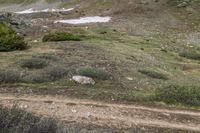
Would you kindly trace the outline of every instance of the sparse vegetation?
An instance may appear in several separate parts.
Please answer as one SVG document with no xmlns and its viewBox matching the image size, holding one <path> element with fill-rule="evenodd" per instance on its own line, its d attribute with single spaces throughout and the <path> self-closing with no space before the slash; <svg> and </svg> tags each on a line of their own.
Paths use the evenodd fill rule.
<svg viewBox="0 0 200 133">
<path fill-rule="evenodd" d="M 163 102 L 170 103 L 178 103 L 194 106 L 200 106 L 200 87 L 196 86 L 184 86 L 174 85 L 170 85 L 172 86 L 168 86 L 158 90 L 157 92 L 157 96 L 158 100 L 165 101 Z"/>
<path fill-rule="evenodd" d="M 56 123 L 53 119 L 43 118 L 27 112 L 18 108 L 19 107 L 7 108 L 0 105 L 0 132 L 3 133 L 56 133 L 57 128 L 57 124 Z"/>
<path fill-rule="evenodd" d="M 85 68 L 80 68 L 78 71 L 78 72 L 80 75 L 89 77 L 100 80 L 106 80 L 110 79 L 111 76 L 107 71 L 100 69 L 88 67 L 83 67 Z"/>
<path fill-rule="evenodd" d="M 194 0 L 168 0 L 168 2 L 171 6 L 172 5 L 180 7 L 185 7 L 189 6 L 192 2 Z"/>
<path fill-rule="evenodd" d="M 59 41 L 69 41 L 67 40 L 72 41 L 80 41 L 80 38 L 79 37 L 74 35 L 70 33 L 64 32 L 58 32 L 54 33 L 50 33 L 44 36 L 42 40 L 43 40 L 43 42 Z"/>
<path fill-rule="evenodd" d="M 25 41 L 24 42 L 24 37 L 20 35 L 19 35 L 10 27 L 3 23 L 0 23 L 0 52 L 5 52 L 17 50 L 23 50 L 27 48 L 27 45 Z"/>
<path fill-rule="evenodd" d="M 21 81 L 21 76 L 20 72 L 16 70 L 10 70 L 12 69 L 8 70 L 1 70 L 0 73 L 0 83 L 17 83 Z"/>
<path fill-rule="evenodd" d="M 168 77 L 165 75 L 163 73 L 151 70 L 146 70 L 142 69 L 144 70 L 138 70 L 139 72 L 147 76 L 155 79 L 168 80 Z"/>
<path fill-rule="evenodd" d="M 195 50 L 184 50 L 186 51 L 181 51 L 183 52 L 179 53 L 179 56 L 184 57 L 190 59 L 196 60 L 200 60 L 200 52 L 199 52 Z"/>
<path fill-rule="evenodd" d="M 48 67 L 45 69 L 31 74 L 26 76 L 24 79 L 25 82 L 36 83 L 38 83 L 49 82 L 58 80 L 62 78 L 68 74 L 68 70 L 63 67 L 57 66 L 51 66 L 53 67 Z"/>
<path fill-rule="evenodd" d="M 46 67 L 48 65 L 48 61 L 44 59 L 40 58 L 29 58 L 31 59 L 26 59 L 22 60 L 20 65 L 21 65 L 22 68 L 39 69 Z"/>
</svg>

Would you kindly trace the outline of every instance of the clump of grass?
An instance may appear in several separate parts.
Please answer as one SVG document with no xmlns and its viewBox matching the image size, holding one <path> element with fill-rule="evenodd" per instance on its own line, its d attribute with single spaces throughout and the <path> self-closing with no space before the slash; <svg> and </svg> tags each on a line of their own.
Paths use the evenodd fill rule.
<svg viewBox="0 0 200 133">
<path fill-rule="evenodd" d="M 62 78 L 68 74 L 68 70 L 65 68 L 58 66 L 51 66 L 53 67 L 49 67 L 43 70 L 33 73 L 26 77 L 25 76 L 25 80 L 24 78 L 25 82 L 37 83 L 50 82 L 58 80 Z"/>
<path fill-rule="evenodd" d="M 155 79 L 168 80 L 168 77 L 162 73 L 156 71 L 150 70 L 146 70 L 142 69 L 144 70 L 139 70 L 137 71 L 147 76 Z"/>
<path fill-rule="evenodd" d="M 167 53 L 168 51 L 166 49 L 162 48 L 161 51 Z"/>
<path fill-rule="evenodd" d="M 15 70 L 1 70 L 0 73 L 0 83 L 17 83 L 21 81 L 21 73 L 19 71 Z"/>
<path fill-rule="evenodd" d="M 41 58 L 47 60 L 51 60 L 56 61 L 57 59 L 57 57 L 52 54 L 38 54 L 40 55 L 35 55 L 32 57 L 37 58 Z"/>
<path fill-rule="evenodd" d="M 37 58 L 33 57 L 35 58 L 26 59 L 22 60 L 20 65 L 21 65 L 22 68 L 39 69 L 46 67 L 49 63 L 47 60 L 41 58 Z"/>
<path fill-rule="evenodd" d="M 190 5 L 191 5 L 191 4 L 193 0 L 168 0 L 168 4 L 172 5 L 173 6 L 182 7 L 186 7 Z"/>
<path fill-rule="evenodd" d="M 85 68 L 81 68 L 78 70 L 78 74 L 80 74 L 80 75 L 89 77 L 100 80 L 106 80 L 110 79 L 111 76 L 110 73 L 102 69 L 93 68 L 89 67 L 83 67 Z"/>
<path fill-rule="evenodd" d="M 156 95 L 157 99 L 158 100 L 159 100 L 163 101 L 167 103 L 179 103 L 188 105 L 193 106 L 200 106 L 200 87 L 194 86 L 186 86 L 170 85 L 172 86 L 168 86 L 158 90 Z"/>
<path fill-rule="evenodd" d="M 31 113 L 29 113 L 16 107 L 11 108 L 7 108 L 0 105 L 0 132 L 5 133 L 56 133 L 57 127 L 55 120 L 46 118 L 42 118 L 35 115 Z"/>
<path fill-rule="evenodd" d="M 200 52 L 193 50 L 188 50 L 184 51 L 183 50 L 180 54 L 179 52 L 179 56 L 189 59 L 198 60 L 200 60 Z"/>
<path fill-rule="evenodd" d="M 42 40 L 43 40 L 43 42 L 59 41 L 69 41 L 67 40 L 72 41 L 80 41 L 80 38 L 79 37 L 74 35 L 70 33 L 64 32 L 57 32 L 53 33 L 50 33 L 44 36 Z"/>
<path fill-rule="evenodd" d="M 27 45 L 25 41 L 24 42 L 24 37 L 20 35 L 19 35 L 10 27 L 3 23 L 0 23 L 0 52 L 5 52 L 19 50 L 23 50 L 27 48 Z"/>
</svg>

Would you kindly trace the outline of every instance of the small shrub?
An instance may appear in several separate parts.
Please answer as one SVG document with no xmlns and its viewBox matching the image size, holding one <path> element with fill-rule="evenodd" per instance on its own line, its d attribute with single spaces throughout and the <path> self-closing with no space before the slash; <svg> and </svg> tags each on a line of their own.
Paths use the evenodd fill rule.
<svg viewBox="0 0 200 133">
<path fill-rule="evenodd" d="M 23 110 L 18 109 L 17 107 L 9 108 L 4 107 L 0 106 L 0 132 L 5 133 L 56 133 L 57 127 L 57 126 L 56 122 L 52 119 L 45 118 L 41 118 L 33 114 L 27 112 Z"/>
<path fill-rule="evenodd" d="M 161 51 L 167 53 L 167 50 L 163 48 L 162 47 Z"/>
<path fill-rule="evenodd" d="M 186 50 L 188 51 L 184 51 L 180 53 L 179 52 L 179 56 L 190 59 L 196 60 L 200 60 L 200 52 L 194 51 L 196 50 L 190 50 L 192 51 Z"/>
<path fill-rule="evenodd" d="M 21 76 L 20 72 L 19 72 L 16 70 L 5 70 L 3 71 L 4 70 L 0 71 L 0 83 L 16 83 L 20 82 L 21 78 L 21 77 L 20 74 Z"/>
<path fill-rule="evenodd" d="M 87 67 L 86 68 L 82 68 L 78 70 L 78 72 L 80 75 L 89 77 L 100 80 L 106 80 L 110 79 L 111 76 L 107 71 L 100 69 Z"/>
<path fill-rule="evenodd" d="M 139 72 L 143 74 L 152 78 L 166 80 L 168 80 L 168 77 L 165 75 L 161 73 L 155 71 L 149 70 L 139 70 Z"/>
<path fill-rule="evenodd" d="M 23 36 L 17 34 L 13 29 L 2 23 L 0 23 L 0 52 L 5 52 L 17 50 L 23 50 L 27 48 L 27 44 L 25 43 L 24 38 Z"/>
<path fill-rule="evenodd" d="M 54 33 L 51 33 L 44 36 L 42 40 L 43 40 L 43 42 L 59 41 L 66 41 L 68 40 L 73 41 L 80 41 L 80 38 L 76 36 L 72 35 L 74 34 L 63 32 L 58 32 Z"/>
<path fill-rule="evenodd" d="M 68 70 L 62 67 L 56 66 L 52 66 L 54 67 L 49 67 L 45 69 L 32 74 L 25 78 L 25 82 L 38 83 L 49 82 L 58 80 L 62 78 L 68 74 Z"/>
<path fill-rule="evenodd" d="M 184 86 L 170 85 L 172 86 L 165 87 L 161 89 L 160 88 L 157 92 L 157 96 L 158 100 L 159 100 L 169 103 L 179 103 L 195 106 L 200 106 L 200 87 L 192 86 Z"/>
<path fill-rule="evenodd" d="M 32 58 L 28 59 L 25 59 L 21 61 L 21 67 L 24 68 L 36 69 L 40 69 L 46 67 L 48 65 L 48 61 L 44 59 L 40 58 Z"/>
</svg>

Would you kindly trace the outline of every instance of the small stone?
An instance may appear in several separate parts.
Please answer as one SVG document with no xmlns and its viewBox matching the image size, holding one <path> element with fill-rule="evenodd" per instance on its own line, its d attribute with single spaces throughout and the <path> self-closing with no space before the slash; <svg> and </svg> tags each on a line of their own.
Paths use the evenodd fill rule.
<svg viewBox="0 0 200 133">
<path fill-rule="evenodd" d="M 171 115 L 167 113 L 163 113 L 163 115 L 168 116 L 169 116 Z"/>
<path fill-rule="evenodd" d="M 87 112 L 86 114 L 86 118 L 89 119 L 91 116 L 91 112 Z"/>
<path fill-rule="evenodd" d="M 128 80 L 132 81 L 134 79 L 131 77 L 127 77 Z"/>
<path fill-rule="evenodd" d="M 73 113 L 77 113 L 77 110 L 73 109 L 72 110 Z"/>
</svg>

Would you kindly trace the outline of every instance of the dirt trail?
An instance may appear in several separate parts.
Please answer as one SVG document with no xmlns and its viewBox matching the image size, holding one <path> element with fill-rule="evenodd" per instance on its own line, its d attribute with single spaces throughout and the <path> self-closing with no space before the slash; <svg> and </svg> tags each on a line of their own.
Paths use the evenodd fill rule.
<svg viewBox="0 0 200 133">
<path fill-rule="evenodd" d="M 25 108 L 26 110 L 40 114 L 46 116 L 54 117 L 58 119 L 63 121 L 78 122 L 87 124 L 91 124 L 103 126 L 107 126 L 121 128 L 131 128 L 138 125 L 150 127 L 171 129 L 184 130 L 192 132 L 200 132 L 200 112 L 191 111 L 183 110 L 173 110 L 154 108 L 147 107 L 141 106 L 129 105 L 115 104 L 111 104 L 89 100 L 77 99 L 68 98 L 61 96 L 50 96 L 28 95 L 20 95 L 0 94 L 0 104 L 7 106 L 11 106 L 14 104 L 18 104 L 20 108 Z"/>
</svg>

